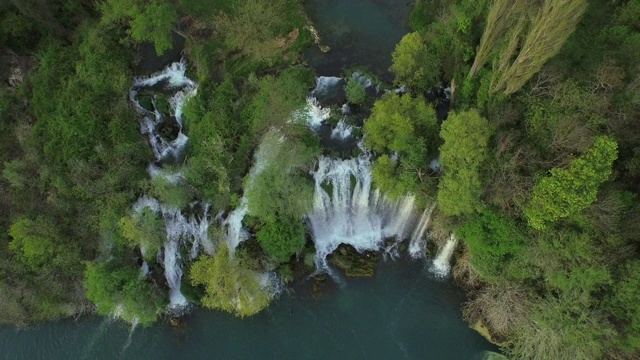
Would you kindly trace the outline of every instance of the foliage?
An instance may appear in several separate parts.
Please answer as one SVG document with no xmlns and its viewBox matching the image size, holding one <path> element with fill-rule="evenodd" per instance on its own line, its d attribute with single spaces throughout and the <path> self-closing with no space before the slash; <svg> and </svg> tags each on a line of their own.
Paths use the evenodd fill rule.
<svg viewBox="0 0 640 360">
<path fill-rule="evenodd" d="M 503 268 L 517 252 L 521 252 L 525 242 L 525 236 L 512 219 L 505 217 L 490 209 L 486 209 L 479 214 L 466 221 L 463 225 L 456 230 L 457 236 L 463 239 L 469 251 L 472 264 L 474 268 L 482 278 L 490 280 L 496 280 L 502 276 L 508 276 L 508 274 L 503 274 Z"/>
<path fill-rule="evenodd" d="M 539 301 L 529 305 L 531 313 L 527 322 L 516 332 L 513 345 L 507 352 L 509 358 L 536 359 L 578 359 L 601 358 L 604 351 L 604 338 L 612 335 L 613 331 L 601 312 L 588 309 L 572 307 L 570 299 L 563 298 L 557 299 L 551 299 Z"/>
<path fill-rule="evenodd" d="M 429 51 L 421 35 L 416 32 L 405 35 L 397 46 L 392 56 L 392 65 L 390 69 L 396 76 L 395 82 L 400 85 L 405 85 L 413 89 L 424 91 L 436 87 L 439 83 L 439 72 L 438 63 L 433 53 Z"/>
<path fill-rule="evenodd" d="M 136 42 L 141 42 L 148 41 L 153 42 L 157 53 L 160 55 L 172 48 L 172 29 L 176 25 L 178 18 L 177 10 L 170 1 L 164 0 L 107 0 L 100 5 L 100 9 L 102 13 L 101 21 L 106 24 L 112 23 L 127 26 L 127 33 L 130 39 Z"/>
<path fill-rule="evenodd" d="M 640 296 L 640 260 L 634 260 L 619 266 L 619 274 L 620 280 L 616 284 L 612 290 L 607 300 L 608 309 L 618 322 L 622 323 L 622 329 L 620 338 L 616 342 L 615 346 L 629 353 L 640 348 L 640 306 L 637 300 Z"/>
<path fill-rule="evenodd" d="M 498 26 L 487 30 L 498 33 L 508 29 L 504 37 L 508 38 L 508 42 L 502 47 L 498 47 L 500 53 L 496 56 L 497 61 L 494 67 L 494 77 L 490 88 L 493 93 L 503 91 L 508 95 L 517 91 L 552 57 L 557 54 L 576 27 L 587 7 L 587 0 L 574 0 L 568 1 L 548 0 L 541 3 L 540 7 L 536 9 L 535 16 L 525 15 L 520 17 L 516 23 L 503 22 Z M 506 6 L 501 6 L 502 19 L 508 19 L 512 18 L 513 9 Z M 523 1 L 521 6 L 515 2 L 513 6 L 530 12 L 534 12 L 528 1 Z M 494 6 L 504 5 L 502 1 L 497 1 Z M 485 39 L 500 35 L 488 34 Z M 522 34 L 526 31 L 526 35 Z"/>
<path fill-rule="evenodd" d="M 352 77 L 351 76 L 348 80 L 344 90 L 345 90 L 347 101 L 352 104 L 361 105 L 365 103 L 367 96 L 365 87 L 362 84 Z"/>
<path fill-rule="evenodd" d="M 203 255 L 191 266 L 189 279 L 194 286 L 205 285 L 205 295 L 201 301 L 204 306 L 225 311 L 243 317 L 254 315 L 266 307 L 269 303 L 272 297 L 268 290 L 262 286 L 258 280 L 259 274 L 243 266 L 242 254 L 231 255 L 227 247 L 223 245 L 217 251 L 214 257 Z"/>
<path fill-rule="evenodd" d="M 142 277 L 139 268 L 111 262 L 96 262 L 87 264 L 85 286 L 87 291 L 86 295 L 97 307 L 99 313 L 103 315 L 115 314 L 124 320 L 130 322 L 136 321 L 142 324 L 147 324 L 155 321 L 166 300 L 158 288 Z"/>
<path fill-rule="evenodd" d="M 259 230 L 256 234 L 256 238 L 267 255 L 279 262 L 283 263 L 289 261 L 290 257 L 301 250 L 305 244 L 305 227 L 303 221 L 300 219 L 291 218 L 291 219 L 278 220 L 268 223 Z"/>
<path fill-rule="evenodd" d="M 529 224 L 536 229 L 543 229 L 547 223 L 572 215 L 585 208 L 595 200 L 599 185 L 607 180 L 611 174 L 613 161 L 618 157 L 616 140 L 603 136 L 597 138 L 593 147 L 582 156 L 572 161 L 567 169 L 554 168 L 550 172 L 550 176 L 544 178 L 535 186 L 532 197 L 525 211 Z"/>
<path fill-rule="evenodd" d="M 443 123 L 440 135 L 443 141 L 440 151 L 440 161 L 443 173 L 438 189 L 438 206 L 446 215 L 455 216 L 466 214 L 472 214 L 481 208 L 480 202 L 481 186 L 479 171 L 488 154 L 488 143 L 492 130 L 487 120 L 480 115 L 476 110 L 450 114 L 447 120 Z"/>
<path fill-rule="evenodd" d="M 170 180 L 162 176 L 159 176 L 152 179 L 150 193 L 164 203 L 179 208 L 184 208 L 188 205 L 192 198 L 192 195 L 190 189 L 180 182 L 176 183 L 171 182 Z"/>
<path fill-rule="evenodd" d="M 211 21 L 223 36 L 228 47 L 248 55 L 257 61 L 273 64 L 281 53 L 287 50 L 299 32 L 292 29 L 292 24 L 300 25 L 302 21 L 302 11 L 299 0 L 237 0 L 230 12 L 222 12 Z"/>
<path fill-rule="evenodd" d="M 292 67 L 281 73 L 276 77 L 269 75 L 262 77 L 255 82 L 255 86 L 257 91 L 251 102 L 243 112 L 243 115 L 252 120 L 250 131 L 254 134 L 261 135 L 271 127 L 281 127 L 291 119 L 292 112 L 301 108 L 305 104 L 308 90 L 313 84 L 313 74 L 309 69 L 297 67 Z"/>
<path fill-rule="evenodd" d="M 256 155 L 256 162 L 246 181 L 245 192 L 248 201 L 249 213 L 266 222 L 275 222 L 278 217 L 285 219 L 301 219 L 310 209 L 313 196 L 313 185 L 310 179 L 304 175 L 309 170 L 311 162 L 315 159 L 319 149 L 316 138 L 310 136 L 300 139 L 283 137 L 279 132 L 273 131 L 266 134 Z"/>
<path fill-rule="evenodd" d="M 19 254 L 20 258 L 33 269 L 41 268 L 46 263 L 50 262 L 55 255 L 55 251 L 56 246 L 51 239 L 51 226 L 47 224 L 41 219 L 34 221 L 27 219 L 23 219 L 13 223 L 9 231 L 9 235 L 13 238 L 9 246 L 10 249 Z"/>
<path fill-rule="evenodd" d="M 164 223 L 162 219 L 149 208 L 144 208 L 141 212 L 131 216 L 123 217 L 119 223 L 119 228 L 122 235 L 128 241 L 131 246 L 139 246 L 145 257 L 149 259 L 154 259 L 158 251 L 162 246 L 164 242 L 165 234 Z"/>
<path fill-rule="evenodd" d="M 364 124 L 365 146 L 382 155 L 373 164 L 373 175 L 377 185 L 391 196 L 399 196 L 407 192 L 423 192 L 429 183 L 427 178 L 428 164 L 435 155 L 439 140 L 437 136 L 437 121 L 434 109 L 427 105 L 422 97 L 403 96 L 387 94 L 375 103 L 371 115 Z M 398 161 L 392 161 L 390 155 L 397 156 Z"/>
</svg>

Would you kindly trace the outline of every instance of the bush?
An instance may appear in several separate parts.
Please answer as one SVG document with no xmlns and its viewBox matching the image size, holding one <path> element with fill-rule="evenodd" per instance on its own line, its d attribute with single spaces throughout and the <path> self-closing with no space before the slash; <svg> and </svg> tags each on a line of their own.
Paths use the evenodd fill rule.
<svg viewBox="0 0 640 360">
<path fill-rule="evenodd" d="M 305 244 L 305 227 L 302 219 L 289 218 L 291 219 L 284 219 L 269 223 L 265 225 L 256 233 L 256 237 L 262 248 L 264 249 L 265 253 L 275 260 L 282 263 L 289 261 L 290 257 L 301 250 Z"/>
<path fill-rule="evenodd" d="M 205 289 L 205 295 L 201 300 L 203 305 L 210 308 L 222 310 L 243 317 L 254 315 L 266 307 L 269 303 L 272 297 L 271 293 L 261 285 L 258 279 L 259 274 L 244 267 L 241 258 L 232 256 L 227 247 L 223 245 L 217 251 L 214 257 L 203 255 L 193 264 L 190 270 L 189 278 L 193 286 L 203 285 Z"/>
<path fill-rule="evenodd" d="M 95 262 L 87 264 L 85 287 L 87 291 L 87 298 L 96 304 L 99 313 L 103 315 L 116 314 L 124 320 L 130 322 L 137 321 L 142 324 L 154 322 L 166 301 L 165 297 L 159 289 L 142 277 L 140 268 L 120 264 L 113 262 Z"/>
<path fill-rule="evenodd" d="M 480 214 L 465 222 L 456 231 L 456 235 L 463 239 L 469 250 L 472 265 L 476 271 L 480 274 L 483 279 L 494 281 L 503 276 L 502 272 L 507 262 L 516 254 L 522 251 L 525 240 L 521 230 L 517 226 L 513 220 L 503 216 L 490 209 L 486 209 Z"/>
<path fill-rule="evenodd" d="M 346 97 L 348 102 L 353 104 L 360 105 L 364 104 L 367 96 L 365 87 L 359 82 L 351 77 L 350 77 L 346 84 L 345 89 Z"/>
</svg>

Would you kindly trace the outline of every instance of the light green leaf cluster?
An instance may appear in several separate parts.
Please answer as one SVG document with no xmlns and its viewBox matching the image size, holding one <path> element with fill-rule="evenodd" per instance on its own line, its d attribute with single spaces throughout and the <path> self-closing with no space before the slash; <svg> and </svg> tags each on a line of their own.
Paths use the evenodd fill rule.
<svg viewBox="0 0 640 360">
<path fill-rule="evenodd" d="M 446 215 L 455 216 L 470 214 L 480 209 L 480 197 L 482 190 L 479 172 L 481 165 L 488 157 L 488 141 L 493 132 L 487 120 L 480 115 L 476 109 L 457 113 L 451 113 L 448 118 L 442 125 L 440 136 L 444 142 L 440 149 L 440 158 L 443 174 L 439 184 L 438 199 L 438 206 Z"/>
<path fill-rule="evenodd" d="M 146 252 L 145 258 L 154 259 L 158 251 L 163 245 L 165 237 L 164 222 L 160 217 L 148 208 L 144 208 L 139 214 L 135 214 L 131 216 L 123 217 L 119 223 L 119 228 L 122 235 L 128 241 L 131 246 L 138 246 Z"/>
<path fill-rule="evenodd" d="M 346 95 L 347 101 L 352 104 L 361 105 L 366 101 L 366 96 L 367 96 L 365 87 L 352 77 L 351 76 L 348 80 L 344 90 Z"/>
<path fill-rule="evenodd" d="M 242 254 L 238 253 L 233 257 L 226 246 L 221 246 L 213 258 L 206 255 L 200 257 L 192 266 L 190 272 L 190 282 L 196 286 L 201 285 L 205 286 L 205 295 L 201 300 L 203 305 L 210 308 L 222 310 L 243 317 L 254 315 L 266 307 L 271 300 L 272 296 L 270 292 L 262 286 L 258 280 L 259 274 L 242 265 Z"/>
<path fill-rule="evenodd" d="M 13 223 L 9 230 L 9 234 L 13 240 L 9 243 L 9 248 L 18 254 L 21 259 L 33 269 L 38 269 L 46 263 L 51 261 L 56 252 L 56 246 L 50 237 L 54 235 L 50 231 L 50 227 L 46 225 L 43 221 L 39 220 L 34 221 L 29 219 L 23 219 Z"/>
<path fill-rule="evenodd" d="M 550 176 L 539 181 L 534 188 L 532 197 L 525 210 L 525 214 L 531 226 L 536 229 L 541 230 L 549 223 L 576 213 L 584 209 L 595 201 L 599 186 L 611 175 L 613 161 L 618 157 L 617 144 L 612 138 L 605 136 L 599 136 L 592 148 L 582 156 L 572 161 L 567 169 L 554 168 L 550 172 Z"/>
<path fill-rule="evenodd" d="M 392 65 L 390 69 L 396 76 L 395 82 L 401 85 L 405 85 L 411 88 L 421 90 L 427 90 L 438 85 L 439 75 L 438 62 L 433 54 L 429 52 L 421 34 L 417 32 L 413 32 L 404 36 L 397 46 L 392 55 Z"/>
<path fill-rule="evenodd" d="M 437 121 L 435 113 L 432 107 L 428 106 L 422 96 L 414 97 L 407 95 L 401 96 L 393 94 L 387 94 L 375 103 L 371 115 L 364 123 L 365 145 L 381 155 L 373 165 L 373 175 L 377 186 L 391 196 L 399 196 L 408 192 L 416 193 L 425 190 L 423 186 L 427 180 L 427 170 L 430 159 L 435 154 L 439 141 L 437 134 Z M 391 161 L 392 155 L 398 155 L 398 161 Z"/>
<path fill-rule="evenodd" d="M 100 5 L 103 23 L 124 23 L 128 25 L 127 33 L 132 40 L 138 42 L 152 41 L 159 56 L 172 47 L 172 30 L 177 22 L 177 11 L 170 2 L 161 0 L 108 0 Z"/>
<path fill-rule="evenodd" d="M 166 301 L 165 297 L 159 289 L 142 277 L 138 267 L 106 262 L 93 262 L 87 264 L 84 283 L 87 298 L 96 304 L 98 312 L 103 315 L 115 314 L 126 321 L 132 322 L 136 321 L 142 324 L 148 324 L 154 322 Z"/>
</svg>

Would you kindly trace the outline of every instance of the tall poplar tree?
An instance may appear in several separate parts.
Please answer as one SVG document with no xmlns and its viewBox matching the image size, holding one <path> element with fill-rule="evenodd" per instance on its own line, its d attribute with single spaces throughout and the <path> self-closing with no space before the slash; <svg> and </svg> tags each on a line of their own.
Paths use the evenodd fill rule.
<svg viewBox="0 0 640 360">
<path fill-rule="evenodd" d="M 493 76 L 490 89 L 491 93 L 503 92 L 508 95 L 518 91 L 532 76 L 538 72 L 547 61 L 558 53 L 568 38 L 574 31 L 587 7 L 587 0 L 543 0 L 539 6 L 529 0 L 517 0 L 513 1 L 499 0 L 494 0 L 488 14 L 487 24 L 476 53 L 474 63 L 469 73 L 469 77 L 473 77 L 477 70 L 493 57 Z"/>
</svg>

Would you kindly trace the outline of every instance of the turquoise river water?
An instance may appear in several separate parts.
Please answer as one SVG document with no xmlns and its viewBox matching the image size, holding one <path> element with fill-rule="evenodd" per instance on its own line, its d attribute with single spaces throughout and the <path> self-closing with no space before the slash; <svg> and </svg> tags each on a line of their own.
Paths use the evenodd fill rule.
<svg viewBox="0 0 640 360">
<path fill-rule="evenodd" d="M 149 327 L 137 327 L 132 333 L 128 324 L 99 317 L 85 317 L 77 321 L 69 320 L 43 324 L 26 330 L 19 331 L 9 327 L 0 327 L 0 358 L 5 359 L 291 359 L 482 359 L 485 351 L 497 349 L 461 320 L 460 305 L 464 298 L 462 293 L 449 281 L 434 279 L 426 269 L 423 261 L 399 261 L 382 262 L 373 278 L 357 279 L 346 279 L 344 286 L 327 289 L 315 300 L 309 288 L 310 280 L 304 280 L 285 293 L 266 310 L 251 318 L 239 319 L 225 313 L 197 308 L 176 327 L 165 322 Z"/>
</svg>

